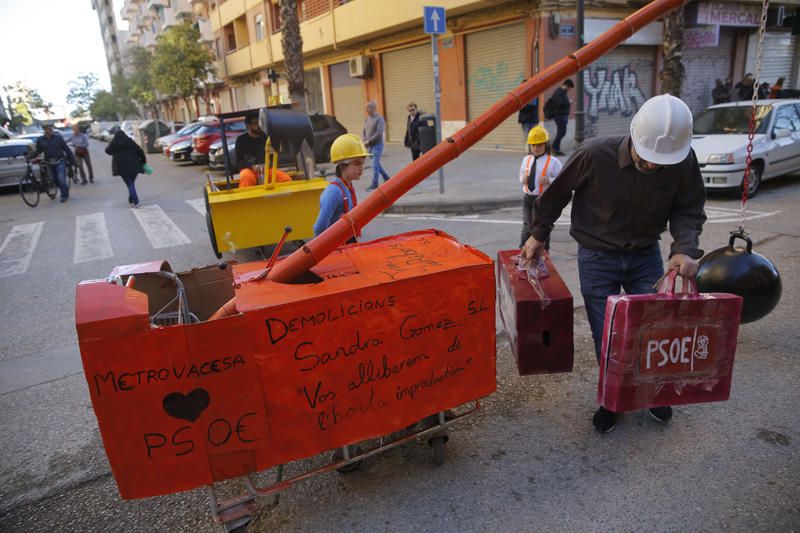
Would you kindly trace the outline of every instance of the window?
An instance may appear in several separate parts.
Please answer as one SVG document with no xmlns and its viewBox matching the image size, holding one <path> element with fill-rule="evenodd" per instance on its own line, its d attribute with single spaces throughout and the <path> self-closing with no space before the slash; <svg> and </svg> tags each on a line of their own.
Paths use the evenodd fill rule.
<svg viewBox="0 0 800 533">
<path fill-rule="evenodd" d="M 271 17 L 271 29 L 272 33 L 276 33 L 281 31 L 282 23 L 280 19 L 280 6 L 277 4 L 269 3 L 271 11 L 270 13 Z"/>
<path fill-rule="evenodd" d="M 776 120 L 774 129 L 786 129 L 792 131 L 800 131 L 800 119 L 793 105 L 786 105 L 778 107 L 776 114 Z"/>
<path fill-rule="evenodd" d="M 227 46 L 228 52 L 232 52 L 236 50 L 236 44 L 235 33 L 231 32 L 227 34 Z"/>
<path fill-rule="evenodd" d="M 265 35 L 264 18 L 263 14 L 258 14 L 254 16 L 255 36 L 255 40 L 260 41 L 264 39 Z"/>
</svg>

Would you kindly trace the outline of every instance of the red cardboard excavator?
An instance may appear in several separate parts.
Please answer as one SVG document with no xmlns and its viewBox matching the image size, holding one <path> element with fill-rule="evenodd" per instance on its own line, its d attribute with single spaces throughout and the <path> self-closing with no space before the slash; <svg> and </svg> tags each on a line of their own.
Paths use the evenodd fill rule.
<svg viewBox="0 0 800 533">
<path fill-rule="evenodd" d="M 342 246 L 366 224 L 416 184 L 465 151 L 536 96 L 588 65 L 650 23 L 684 4 L 682 0 L 656 0 L 620 22 L 594 41 L 536 74 L 472 122 L 406 167 L 318 237 L 278 263 L 256 262 L 220 269 L 216 265 L 177 274 L 163 261 L 116 268 L 107 279 L 80 282 L 76 291 L 76 322 L 85 375 L 110 465 L 123 498 L 139 498 L 208 486 L 214 518 L 228 529 L 247 523 L 256 496 L 276 493 L 315 473 L 352 467 L 365 457 L 412 439 L 429 438 L 436 462 L 441 462 L 446 426 L 477 407 L 477 400 L 495 391 L 495 277 L 492 259 L 436 230 L 409 233 L 364 243 Z M 282 479 L 282 464 L 328 451 L 338 450 L 331 461 L 288 479 Z M 243 496 L 219 503 L 212 484 L 239 476 L 247 490 Z M 256 487 L 248 475 L 276 466 L 278 481 L 269 487 Z"/>
</svg>

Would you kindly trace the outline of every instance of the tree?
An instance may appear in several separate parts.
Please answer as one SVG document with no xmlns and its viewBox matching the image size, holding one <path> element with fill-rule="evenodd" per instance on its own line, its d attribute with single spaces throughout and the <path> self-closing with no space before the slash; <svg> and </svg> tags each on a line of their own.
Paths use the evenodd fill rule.
<svg viewBox="0 0 800 533">
<path fill-rule="evenodd" d="M 78 116 L 83 114 L 88 110 L 94 99 L 95 95 L 98 91 L 99 78 L 93 73 L 82 73 L 69 83 L 69 90 L 66 99 L 68 103 L 76 105 L 77 109 L 73 112 L 73 116 Z"/>
<path fill-rule="evenodd" d="M 208 79 L 214 74 L 213 57 L 208 47 L 201 43 L 199 30 L 195 28 L 187 21 L 182 24 L 172 26 L 159 36 L 150 67 L 150 73 L 155 90 L 167 95 L 174 95 L 184 99 L 190 114 L 192 108 L 190 99 L 202 86 L 208 94 Z"/>
<path fill-rule="evenodd" d="M 106 121 L 119 120 L 119 103 L 116 97 L 110 92 L 103 90 L 101 90 L 96 93 L 93 102 L 89 105 L 89 110 L 92 116 L 95 120 Z"/>
<path fill-rule="evenodd" d="M 140 46 L 133 46 L 129 51 L 130 65 L 132 69 L 132 74 L 128 82 L 128 93 L 130 97 L 143 107 L 149 109 L 153 109 L 157 102 L 155 91 L 151 74 L 151 65 L 153 61 L 153 56 L 148 50 Z"/>
<path fill-rule="evenodd" d="M 138 111 L 131 97 L 131 90 L 129 81 L 121 72 L 112 76 L 111 81 L 112 89 L 112 93 L 116 100 L 118 111 L 122 117 L 138 116 Z"/>
<path fill-rule="evenodd" d="M 4 87 L 7 94 L 8 102 L 8 114 L 14 128 L 18 128 L 24 125 L 31 125 L 33 121 L 32 111 L 36 109 L 42 109 L 48 113 L 53 104 L 45 101 L 40 95 L 37 90 L 30 88 L 21 81 L 18 81 L 10 85 Z"/>
<path fill-rule="evenodd" d="M 682 60 L 683 43 L 684 19 L 683 8 L 672 11 L 664 20 L 663 49 L 663 69 L 661 74 L 662 84 L 662 92 L 680 98 L 685 70 Z"/>
<path fill-rule="evenodd" d="M 297 103 L 300 110 L 306 111 L 304 76 L 303 51 L 302 51 L 303 43 L 299 25 L 297 0 L 280 0 L 280 16 L 282 23 L 282 30 L 281 41 L 290 96 Z"/>
</svg>

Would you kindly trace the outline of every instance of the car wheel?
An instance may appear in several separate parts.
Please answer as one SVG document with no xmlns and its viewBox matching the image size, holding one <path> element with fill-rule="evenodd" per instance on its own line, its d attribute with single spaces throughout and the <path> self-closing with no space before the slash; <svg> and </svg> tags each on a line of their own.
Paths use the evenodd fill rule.
<svg viewBox="0 0 800 533">
<path fill-rule="evenodd" d="M 749 198 L 755 197 L 759 189 L 761 182 L 762 168 L 760 163 L 757 162 L 752 164 L 751 170 L 748 182 L 748 189 L 747 194 Z M 740 192 L 742 192 L 742 188 L 740 185 Z"/>
</svg>

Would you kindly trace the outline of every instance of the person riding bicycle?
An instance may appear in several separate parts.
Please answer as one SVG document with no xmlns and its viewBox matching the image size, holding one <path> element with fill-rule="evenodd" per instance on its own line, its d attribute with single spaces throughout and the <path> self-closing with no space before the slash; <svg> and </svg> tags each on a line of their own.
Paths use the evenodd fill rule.
<svg viewBox="0 0 800 533">
<path fill-rule="evenodd" d="M 62 137 L 54 134 L 53 125 L 44 125 L 44 135 L 37 139 L 34 155 L 42 153 L 44 158 L 44 162 L 48 165 L 50 173 L 57 185 L 60 191 L 60 200 L 62 204 L 68 200 L 69 192 L 66 181 L 66 163 L 68 162 L 71 166 L 75 166 L 75 159 L 71 151 Z"/>
</svg>

